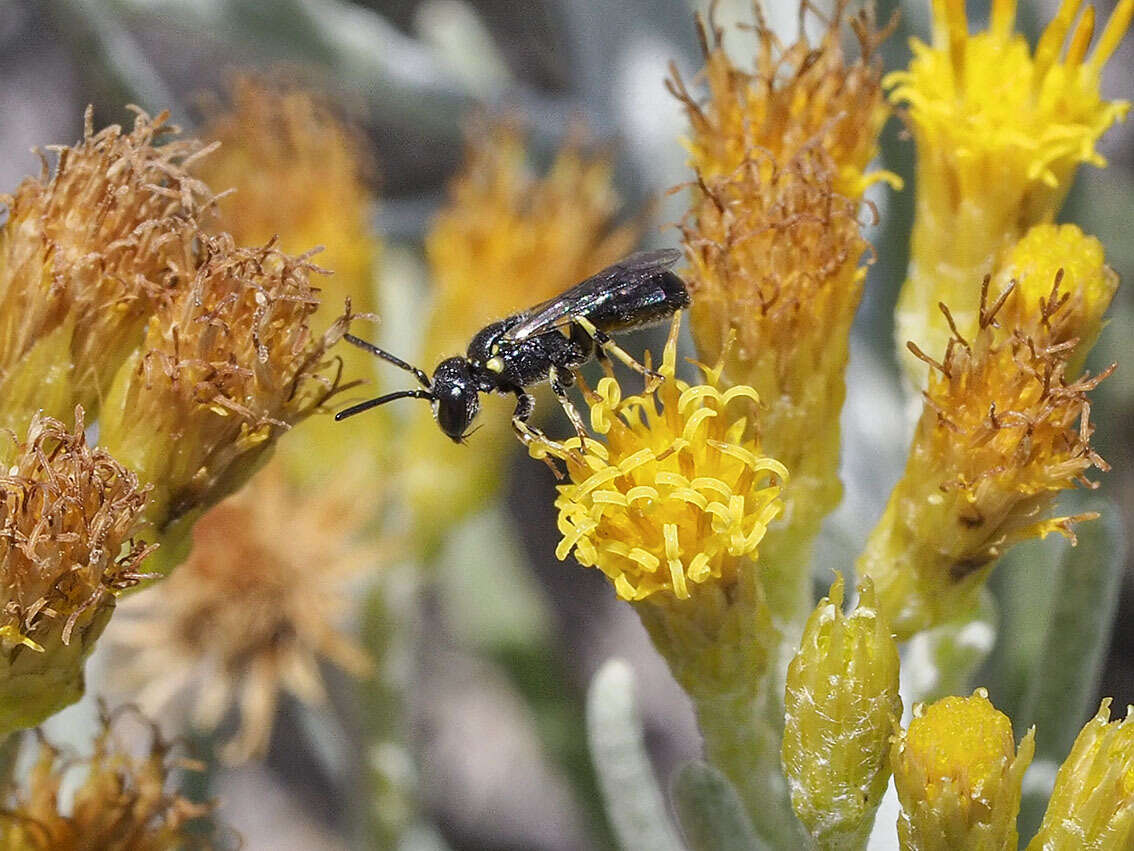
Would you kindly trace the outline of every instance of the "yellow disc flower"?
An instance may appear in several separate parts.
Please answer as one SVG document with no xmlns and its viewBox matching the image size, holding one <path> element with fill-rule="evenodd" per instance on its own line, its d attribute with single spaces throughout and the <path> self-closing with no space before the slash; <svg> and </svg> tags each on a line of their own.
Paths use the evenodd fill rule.
<svg viewBox="0 0 1134 851">
<path fill-rule="evenodd" d="M 1102 703 L 1096 716 L 1084 727 L 1059 771 L 1045 817 L 1039 831 L 1028 846 L 1028 851 L 1061 851 L 1065 850 L 1102 851 L 1131 847 L 1134 842 L 1134 726 L 1129 715 L 1121 721 L 1109 722 L 1111 701 L 1108 697 Z"/>
<path fill-rule="evenodd" d="M 595 391 L 586 391 L 592 430 L 599 436 L 556 443 L 543 438 L 528 446 L 533 457 L 553 456 L 564 461 L 570 480 L 558 486 L 559 558 L 573 552 L 579 563 L 602 570 L 622 599 L 631 601 L 677 681 L 692 698 L 709 758 L 729 776 L 747 807 L 763 812 L 763 825 L 773 825 L 782 837 L 801 831 L 788 802 L 786 784 L 778 772 L 753 769 L 758 764 L 778 764 L 779 735 L 772 725 L 763 723 L 760 707 L 767 697 L 766 678 L 776 637 L 755 562 L 769 523 L 781 512 L 780 491 L 788 470 L 779 462 L 763 454 L 750 417 L 759 398 L 750 386 L 720 387 L 720 368 L 701 367 L 705 383 L 693 386 L 675 377 L 679 316 L 674 319 L 659 369 L 661 386 L 627 398 L 613 377 L 602 378 Z"/>
<path fill-rule="evenodd" d="M 1064 0 L 1033 53 L 1022 35 L 1013 31 L 1016 0 L 993 1 L 989 30 L 969 35 L 963 0 L 933 0 L 933 44 L 912 41 L 913 59 L 908 70 L 892 73 L 884 81 L 894 102 L 907 104 L 907 120 L 917 146 L 917 202 L 908 275 L 897 306 L 897 336 L 907 373 L 916 386 L 925 386 L 921 366 L 903 348 L 908 339 L 936 359 L 943 354 L 951 332 L 935 307 L 940 301 L 949 304 L 961 335 L 971 335 L 977 326 L 978 281 L 997 268 L 1007 250 L 1034 224 L 1051 221 L 1063 202 L 1079 163 L 1106 165 L 1095 146 L 1104 131 L 1127 115 L 1128 102 L 1102 100 L 1099 88 L 1101 71 L 1127 30 L 1134 10 L 1134 0 L 1121 0 L 1089 57 L 1088 50 L 1096 25 L 1092 6 L 1075 21 L 1081 0 Z"/>
<path fill-rule="evenodd" d="M 990 292 L 1002 294 L 1014 286 L 1015 294 L 1006 300 L 996 317 L 1002 329 L 1021 329 L 1046 347 L 1075 341 L 1074 354 L 1069 358 L 1065 373 L 1072 378 L 1078 375 L 1103 326 L 1103 316 L 1112 301 L 1118 286 L 1118 276 L 1105 262 L 1104 250 L 1100 242 L 1073 225 L 1040 224 L 1032 227 L 1009 252 L 991 283 Z"/>
<path fill-rule="evenodd" d="M 788 670 L 785 703 L 786 716 L 782 752 L 783 767 L 789 783 L 793 808 L 820 849 L 864 848 L 890 775 L 890 735 L 901 716 L 898 649 L 884 615 L 876 607 L 874 590 L 868 578 L 862 586 L 857 607 L 847 615 L 842 612 L 844 584 L 840 574 L 831 588 L 828 597 L 821 600 L 806 624 L 801 645 Z"/>
<path fill-rule="evenodd" d="M 951 851 L 970 848 L 985 851 L 1015 851 L 1017 844 L 1016 818 L 1019 808 L 1023 775 L 1034 754 L 1034 730 L 1029 731 L 1016 750 L 1011 721 L 988 701 L 987 692 L 980 688 L 969 698 L 948 697 L 929 706 L 917 705 L 909 728 L 894 737 L 891 756 L 896 788 L 902 809 L 898 824 L 899 842 L 903 851 Z"/>
<path fill-rule="evenodd" d="M 623 398 L 619 384 L 611 377 L 603 378 L 588 399 L 592 428 L 603 440 L 573 438 L 561 446 L 539 441 L 531 447 L 535 457 L 553 454 L 565 460 L 572 483 L 558 486 L 559 529 L 563 536 L 555 554 L 562 560 L 573 551 L 580 564 L 602 569 L 621 598 L 635 602 L 660 593 L 687 600 L 702 583 L 735 581 L 740 559 L 753 559 L 770 521 L 781 511 L 779 492 L 788 472 L 780 462 L 762 455 L 757 440 L 746 436 L 750 423 L 739 406 L 730 414 L 729 406 L 736 400 L 760 401 L 753 388 L 741 385 L 723 391 L 718 389 L 720 370 L 702 368 L 706 383 L 693 387 L 675 377 L 678 321 L 674 321 L 659 370 L 665 381 L 654 392 Z"/>
</svg>

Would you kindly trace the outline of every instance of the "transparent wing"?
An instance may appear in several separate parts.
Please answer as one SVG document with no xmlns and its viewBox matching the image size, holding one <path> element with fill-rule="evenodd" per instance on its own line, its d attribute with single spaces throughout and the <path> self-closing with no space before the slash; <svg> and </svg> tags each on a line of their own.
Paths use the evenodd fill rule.
<svg viewBox="0 0 1134 851">
<path fill-rule="evenodd" d="M 683 256 L 678 249 L 662 249 L 635 253 L 593 275 L 561 294 L 526 311 L 525 317 L 505 333 L 501 339 L 519 341 L 568 325 L 573 318 L 591 313 L 606 301 L 631 291 L 677 262 Z"/>
</svg>

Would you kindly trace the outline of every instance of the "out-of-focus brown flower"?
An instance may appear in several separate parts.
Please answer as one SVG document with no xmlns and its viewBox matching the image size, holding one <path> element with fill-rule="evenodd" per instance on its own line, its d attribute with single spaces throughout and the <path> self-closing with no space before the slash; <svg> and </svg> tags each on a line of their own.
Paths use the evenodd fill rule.
<svg viewBox="0 0 1134 851">
<path fill-rule="evenodd" d="M 82 411 L 76 411 L 73 431 L 52 419 L 36 416 L 12 466 L 0 478 L 0 733 L 33 725 L 82 696 L 82 666 L 115 608 L 115 593 L 140 581 L 139 564 L 149 550 L 129 541 L 147 498 L 135 475 L 104 451 L 86 446 Z"/>
<path fill-rule="evenodd" d="M 354 492 L 361 482 L 343 482 L 341 489 L 313 493 L 297 489 L 275 465 L 257 475 L 257 487 L 244 490 L 211 509 L 193 526 L 191 555 L 169 578 L 123 603 L 110 639 L 132 656 L 122 666 L 122 684 L 139 686 L 138 701 L 151 714 L 164 714 L 172 699 L 194 689 L 193 724 L 204 729 L 214 729 L 234 705 L 240 712 L 240 728 L 222 754 L 235 762 L 262 753 L 267 745 L 278 700 L 285 691 L 306 702 L 317 703 L 325 697 L 319 663 L 328 661 L 359 677 L 371 671 L 370 661 L 341 630 L 340 620 L 348 613 L 347 584 L 361 568 L 375 566 L 379 551 L 360 542 L 364 523 L 371 513 Z"/>
<path fill-rule="evenodd" d="M 193 802 L 172 789 L 176 770 L 200 768 L 197 764 L 176 755 L 174 746 L 163 740 L 156 726 L 149 724 L 149 742 L 141 752 L 126 745 L 120 732 L 124 712 L 107 713 L 104 709 L 91 755 L 80 758 L 60 750 L 40 734 L 38 757 L 23 788 L 5 787 L 0 808 L 0 845 L 8 851 L 166 851 L 226 847 L 233 844 L 218 837 L 216 830 L 205 830 L 199 820 L 211 812 L 212 805 Z M 64 802 L 63 785 L 75 772 L 86 772 L 69 806 Z"/>
<path fill-rule="evenodd" d="M 346 320 L 337 322 L 322 336 L 312 334 L 308 321 L 319 302 L 307 279 L 315 267 L 304 258 L 288 256 L 271 245 L 256 249 L 236 249 L 228 236 L 202 237 L 202 258 L 192 278 L 162 301 L 148 325 L 144 341 L 120 368 L 104 403 L 99 442 L 154 488 L 145 516 L 159 535 L 166 532 L 173 523 L 215 503 L 245 484 L 281 432 L 315 411 L 337 387 L 337 373 L 327 364 L 326 350 L 342 334 Z"/>
<path fill-rule="evenodd" d="M 261 245 L 276 237 L 281 250 L 297 254 L 321 245 L 318 264 L 334 273 L 320 280 L 321 299 L 334 311 L 349 296 L 359 311 L 373 310 L 373 272 L 379 248 L 370 223 L 374 198 L 367 185 L 372 164 L 360 140 L 319 94 L 282 78 L 242 75 L 232 80 L 229 106 L 211 109 L 199 133 L 201 139 L 220 142 L 220 149 L 197 164 L 193 170 L 221 194 L 214 230 L 229 232 L 239 245 Z M 312 325 L 322 332 L 335 317 L 330 312 L 321 325 L 317 316 Z"/>
<path fill-rule="evenodd" d="M 0 416 L 3 424 L 22 434 L 35 410 L 65 417 L 77 402 L 93 414 L 114 373 L 140 340 L 148 313 L 187 262 L 197 220 L 212 199 L 208 189 L 186 171 L 205 150 L 193 140 L 158 140 L 177 133 L 164 112 L 153 119 L 139 110 L 133 129 L 127 133 L 115 124 L 95 133 L 87 110 L 84 137 L 75 147 L 57 147 L 58 164 L 49 178 L 46 160 L 40 177 L 25 179 L 13 196 L 0 196 L 0 204 L 8 207 L 8 221 L 0 230 Z"/>
</svg>

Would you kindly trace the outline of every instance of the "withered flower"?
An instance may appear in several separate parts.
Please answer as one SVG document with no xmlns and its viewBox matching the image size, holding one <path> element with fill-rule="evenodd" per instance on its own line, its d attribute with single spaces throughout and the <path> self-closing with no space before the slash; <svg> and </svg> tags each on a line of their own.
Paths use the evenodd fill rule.
<svg viewBox="0 0 1134 851">
<path fill-rule="evenodd" d="M 90 756 L 78 757 L 55 747 L 40 733 L 38 757 L 23 788 L 9 786 L 0 793 L 0 846 L 9 851 L 162 851 L 227 847 L 235 844 L 217 835 L 219 831 L 203 829 L 201 819 L 213 810 L 210 804 L 193 802 L 173 789 L 175 773 L 182 769 L 200 770 L 200 765 L 177 755 L 174 745 L 164 740 L 155 725 L 141 719 L 148 727 L 148 744 L 139 752 L 125 743 L 124 719 L 137 714 L 102 710 L 101 725 Z M 76 773 L 85 773 L 68 807 L 63 787 Z"/>
<path fill-rule="evenodd" d="M 227 761 L 240 761 L 262 753 L 267 746 L 277 703 L 284 691 L 309 704 L 325 699 L 320 664 L 327 661 L 359 677 L 371 672 L 370 660 L 341 630 L 340 621 L 348 611 L 347 585 L 362 567 L 373 567 L 380 553 L 359 541 L 369 509 L 354 496 L 362 481 L 316 492 L 298 490 L 274 464 L 256 476 L 257 487 L 246 489 L 208 511 L 193 527 L 191 555 L 169 578 L 124 602 L 108 639 L 131 656 L 121 667 L 121 685 L 138 687 L 138 701 L 148 712 L 166 714 L 171 701 L 188 693 L 195 694 L 192 722 L 201 729 L 215 729 L 234 705 L 240 712 L 239 730 L 222 752 Z"/>
<path fill-rule="evenodd" d="M 807 147 L 820 146 L 836 165 L 836 191 L 858 198 L 868 185 L 882 179 L 898 185 L 897 177 L 885 172 L 865 173 L 876 152 L 878 135 L 889 113 L 881 85 L 882 65 L 876 50 L 894 28 L 894 22 L 879 30 L 869 6 L 848 17 L 851 0 L 837 0 L 829 17 L 821 16 L 810 2 L 800 3 L 800 22 L 817 21 L 821 31 L 814 44 L 803 26 L 799 40 L 785 47 L 764 19 L 759 4 L 754 4 L 756 45 L 754 67 L 750 70 L 737 66 L 724 47 L 724 31 L 712 21 L 697 20 L 705 66 L 701 73 L 709 93 L 704 103 L 693 95 L 674 67 L 666 86 L 685 105 L 693 133 L 687 143 L 693 168 L 706 180 L 730 175 L 758 151 L 784 163 Z M 843 46 L 844 26 L 851 28 L 858 43 L 858 57 L 849 57 Z"/>
<path fill-rule="evenodd" d="M 147 498 L 135 475 L 102 450 L 89 448 L 84 437 L 83 411 L 77 408 L 73 431 L 52 419 L 37 415 L 29 429 L 27 441 L 18 447 L 14 464 L 0 476 L 0 685 L 0 732 L 31 726 L 81 697 L 83 688 L 82 665 L 114 611 L 116 593 L 140 581 L 139 565 L 149 549 L 130 540 Z"/>
<path fill-rule="evenodd" d="M 8 220 L 0 232 L 0 419 L 21 434 L 37 409 L 56 416 L 66 416 L 77 402 L 93 414 L 115 371 L 140 340 L 146 318 L 160 295 L 171 285 L 170 278 L 186 265 L 197 220 L 212 199 L 207 187 L 187 173 L 194 159 L 208 151 L 192 140 L 158 140 L 179 132 L 167 123 L 167 112 L 152 118 L 139 110 L 131 132 L 114 125 L 95 133 L 88 108 L 83 140 L 73 147 L 54 147 L 59 161 L 50 176 L 46 158 L 41 176 L 24 180 L 13 196 L 0 196 L 0 204 L 8 207 Z"/>
<path fill-rule="evenodd" d="M 1092 432 L 1087 394 L 1108 374 L 1071 380 L 1066 373 L 1075 340 L 1048 345 L 1016 328 L 1009 336 L 995 326 L 998 309 L 1015 295 L 1010 290 L 996 304 L 988 305 L 986 281 L 980 309 L 980 326 L 976 337 L 967 340 L 956 330 L 943 360 L 937 363 L 911 343 L 911 350 L 930 364 L 929 386 L 905 470 L 858 563 L 858 571 L 874 579 L 880 602 L 900 639 L 964 613 L 1000 555 L 1015 542 L 1056 532 L 1074 540 L 1070 524 L 1081 517 L 1050 518 L 1050 510 L 1058 492 L 1084 482 L 1088 468 L 1110 469 L 1089 445 Z M 1054 323 L 1068 302 L 1053 293 Z"/>
<path fill-rule="evenodd" d="M 306 258 L 288 256 L 271 245 L 255 249 L 236 248 L 225 234 L 214 238 L 202 237 L 202 258 L 192 278 L 164 299 L 148 323 L 143 344 L 133 352 L 116 375 L 103 407 L 99 442 L 154 488 L 145 518 L 159 534 L 238 489 L 255 470 L 280 432 L 315 411 L 337 387 L 337 376 L 327 365 L 326 350 L 343 332 L 345 317 L 322 336 L 313 335 L 307 322 L 319 303 L 307 277 L 316 269 Z"/>
<path fill-rule="evenodd" d="M 844 374 L 849 355 L 849 330 L 861 296 L 866 269 L 859 262 L 869 246 L 861 234 L 857 202 L 834 191 L 835 165 L 820 148 L 811 148 L 782 164 L 757 154 L 727 176 L 701 179 L 702 198 L 691 210 L 682 228 L 690 262 L 689 283 L 693 295 L 692 328 L 700 356 L 709 363 L 723 356 L 725 382 L 753 386 L 766 406 L 760 417 L 760 436 L 765 451 L 782 461 L 793 474 L 784 491 L 785 509 L 782 525 L 771 528 L 763 546 L 761 564 L 772 610 L 785 619 L 805 618 L 811 604 L 807 565 L 810 545 L 824 516 L 838 504 L 843 491 L 838 477 L 840 413 L 845 396 Z M 737 341 L 725 354 L 731 334 Z"/>
</svg>

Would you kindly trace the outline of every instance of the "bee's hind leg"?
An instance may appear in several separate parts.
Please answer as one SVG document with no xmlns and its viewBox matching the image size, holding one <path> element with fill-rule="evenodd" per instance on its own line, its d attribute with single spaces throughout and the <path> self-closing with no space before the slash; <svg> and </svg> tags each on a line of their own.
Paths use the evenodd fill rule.
<svg viewBox="0 0 1134 851">
<path fill-rule="evenodd" d="M 622 348 L 605 332 L 597 328 L 587 318 L 579 317 L 574 320 L 575 324 L 582 328 L 594 341 L 596 348 L 596 356 L 600 361 L 604 360 L 598 353 L 615 357 L 628 367 L 642 375 L 646 378 L 646 389 L 648 393 L 664 380 L 664 376 L 652 369 L 642 364 Z"/>
</svg>

